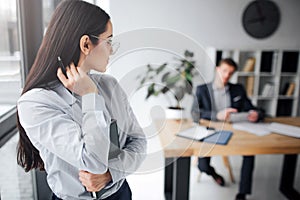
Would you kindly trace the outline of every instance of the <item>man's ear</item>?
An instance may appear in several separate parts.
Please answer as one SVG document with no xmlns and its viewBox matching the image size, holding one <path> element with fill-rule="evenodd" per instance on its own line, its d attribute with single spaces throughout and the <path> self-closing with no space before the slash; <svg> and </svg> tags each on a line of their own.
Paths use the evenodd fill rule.
<svg viewBox="0 0 300 200">
<path fill-rule="evenodd" d="M 88 35 L 83 35 L 80 39 L 80 45 L 79 43 L 81 51 L 81 52 L 86 55 L 88 55 L 91 50 L 91 42 Z"/>
</svg>

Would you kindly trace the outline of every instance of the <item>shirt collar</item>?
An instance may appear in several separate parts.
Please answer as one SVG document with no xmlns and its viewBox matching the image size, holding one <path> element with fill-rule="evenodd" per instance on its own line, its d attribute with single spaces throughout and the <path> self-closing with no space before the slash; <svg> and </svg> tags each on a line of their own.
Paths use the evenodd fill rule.
<svg viewBox="0 0 300 200">
<path fill-rule="evenodd" d="M 229 86 L 227 83 L 224 88 L 219 88 L 216 86 L 214 82 L 212 84 L 212 89 L 215 90 L 219 90 L 223 89 L 221 90 L 225 89 L 226 92 L 230 91 L 229 90 Z"/>
<path fill-rule="evenodd" d="M 77 98 L 77 95 L 73 93 L 72 93 L 66 88 L 61 84 L 56 88 L 56 91 L 59 95 L 62 98 L 68 103 L 66 104 L 72 105 L 76 102 Z"/>
</svg>

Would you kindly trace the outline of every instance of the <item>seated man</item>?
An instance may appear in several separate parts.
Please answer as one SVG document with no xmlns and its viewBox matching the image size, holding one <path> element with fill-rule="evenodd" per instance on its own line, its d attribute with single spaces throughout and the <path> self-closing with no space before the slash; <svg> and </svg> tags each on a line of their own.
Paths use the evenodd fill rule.
<svg viewBox="0 0 300 200">
<path fill-rule="evenodd" d="M 198 123 L 200 118 L 211 120 L 228 121 L 231 113 L 238 112 L 248 112 L 248 121 L 255 122 L 262 118 L 262 114 L 254 107 L 248 98 L 245 90 L 243 86 L 239 84 L 233 84 L 229 83 L 229 80 L 233 74 L 237 69 L 237 65 L 231 58 L 227 58 L 221 60 L 216 68 L 216 71 L 214 81 L 210 83 L 198 86 L 196 92 L 196 96 L 192 108 L 192 116 L 194 121 Z M 254 167 L 254 156 L 243 156 L 243 161 L 239 188 L 239 192 L 236 196 L 236 200 L 242 200 L 246 199 L 246 194 L 251 194 L 252 179 L 252 175 Z M 216 173 L 215 169 L 210 164 L 210 157 L 204 157 L 198 159 L 198 167 L 200 171 L 212 176 L 213 178 L 219 185 L 224 186 L 225 184 L 223 177 Z"/>
</svg>

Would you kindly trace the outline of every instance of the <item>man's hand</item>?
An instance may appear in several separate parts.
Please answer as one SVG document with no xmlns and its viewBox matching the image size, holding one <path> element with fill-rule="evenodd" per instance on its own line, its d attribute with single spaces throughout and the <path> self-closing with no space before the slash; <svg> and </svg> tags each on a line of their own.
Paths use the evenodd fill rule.
<svg viewBox="0 0 300 200">
<path fill-rule="evenodd" d="M 234 108 L 227 108 L 223 110 L 218 112 L 216 117 L 217 117 L 218 120 L 223 121 L 228 121 L 230 116 L 230 113 L 234 113 L 239 111 L 238 110 Z"/>
<path fill-rule="evenodd" d="M 87 191 L 91 192 L 95 192 L 99 191 L 107 185 L 112 179 L 110 172 L 108 170 L 106 173 L 102 174 L 93 174 L 89 172 L 81 170 L 79 173 L 79 179 L 84 186 L 86 187 Z"/>
<path fill-rule="evenodd" d="M 247 113 L 249 113 L 248 116 L 248 121 L 252 122 L 256 122 L 257 121 L 259 116 L 258 112 L 254 110 L 251 110 Z"/>
</svg>

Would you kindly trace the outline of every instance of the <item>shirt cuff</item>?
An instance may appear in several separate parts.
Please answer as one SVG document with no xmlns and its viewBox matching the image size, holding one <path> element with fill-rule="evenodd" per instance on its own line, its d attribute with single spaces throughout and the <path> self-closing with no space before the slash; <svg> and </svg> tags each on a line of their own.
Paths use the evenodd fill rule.
<svg viewBox="0 0 300 200">
<path fill-rule="evenodd" d="M 112 183 L 110 184 L 113 184 L 117 182 L 126 177 L 126 173 L 125 173 L 124 169 L 120 168 L 120 162 L 119 160 L 115 158 L 116 159 L 112 159 L 108 161 L 108 166 L 112 179 Z"/>
<path fill-rule="evenodd" d="M 90 111 L 94 111 L 96 110 L 98 111 L 105 110 L 105 102 L 103 97 L 95 93 L 90 93 L 83 96 L 82 97 L 82 112 L 85 113 Z"/>
</svg>

